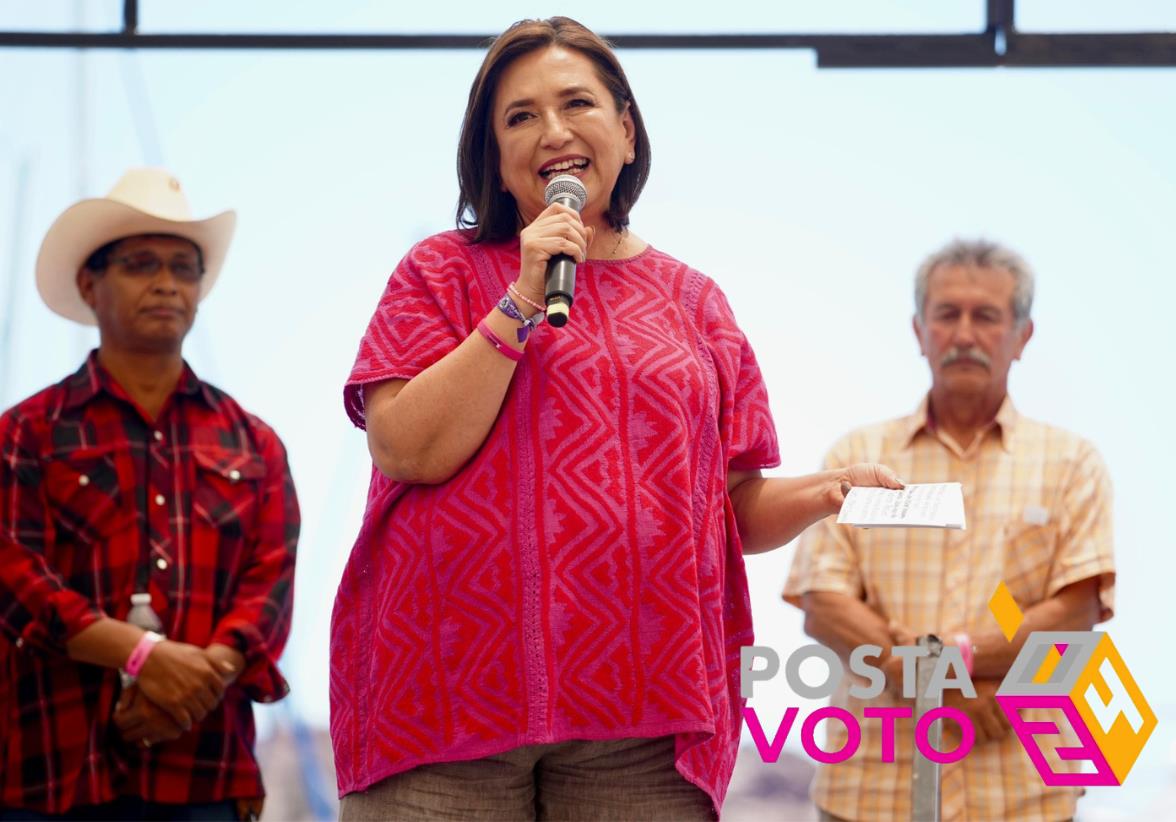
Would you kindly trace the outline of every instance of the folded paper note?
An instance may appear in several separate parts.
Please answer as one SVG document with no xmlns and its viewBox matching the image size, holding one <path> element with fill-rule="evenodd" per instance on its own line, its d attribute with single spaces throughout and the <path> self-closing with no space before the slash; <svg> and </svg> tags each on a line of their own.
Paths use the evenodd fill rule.
<svg viewBox="0 0 1176 822">
<path fill-rule="evenodd" d="M 961 483 L 930 483 L 926 484 L 909 484 L 904 489 L 896 490 L 874 487 L 852 487 L 846 498 L 837 520 L 838 524 L 868 528 L 891 527 L 921 527 L 965 529 L 966 525 Z"/>
</svg>

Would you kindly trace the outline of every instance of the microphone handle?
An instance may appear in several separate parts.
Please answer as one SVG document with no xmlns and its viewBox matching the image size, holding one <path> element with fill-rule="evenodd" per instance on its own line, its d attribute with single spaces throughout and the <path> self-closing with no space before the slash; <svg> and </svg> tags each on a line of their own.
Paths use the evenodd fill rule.
<svg viewBox="0 0 1176 822">
<path fill-rule="evenodd" d="M 547 319 L 550 324 L 556 327 L 562 327 L 568 321 L 568 312 L 574 301 L 576 262 L 572 257 L 564 254 L 556 254 L 548 262 L 545 292 L 545 302 L 548 307 Z"/>
<path fill-rule="evenodd" d="M 576 261 L 566 254 L 556 254 L 548 260 L 545 288 L 545 303 L 548 307 L 547 320 L 550 325 L 561 328 L 567 323 L 570 309 L 574 300 L 576 269 Z M 554 201 L 578 210 L 579 203 L 571 197 L 557 196 Z"/>
</svg>

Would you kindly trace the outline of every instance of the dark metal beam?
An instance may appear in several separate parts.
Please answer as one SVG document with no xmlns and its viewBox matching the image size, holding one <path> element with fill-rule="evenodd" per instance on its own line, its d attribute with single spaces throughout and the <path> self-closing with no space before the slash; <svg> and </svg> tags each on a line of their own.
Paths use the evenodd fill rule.
<svg viewBox="0 0 1176 822">
<path fill-rule="evenodd" d="M 269 50 L 339 50 L 362 49 L 376 50 L 419 49 L 484 49 L 494 37 L 485 35 L 433 34 L 404 35 L 393 34 L 156 34 L 105 32 L 0 32 L 0 47 L 100 48 L 241 50 L 246 49 Z"/>
<path fill-rule="evenodd" d="M 841 43 L 831 44 L 818 50 L 818 65 L 822 68 L 843 68 L 998 67 L 1044 68 L 1145 67 L 1176 67 L 1176 33 L 1076 34 L 1027 34 L 1003 31 L 1003 49 L 997 49 L 996 35 L 937 35 L 895 38 L 841 38 Z"/>
<path fill-rule="evenodd" d="M 815 51 L 819 67 L 902 68 L 1015 66 L 1022 67 L 1176 67 L 1176 33 L 1077 34 L 1026 34 L 1015 31 L 1004 12 L 1011 12 L 1012 0 L 990 0 L 989 31 L 975 34 L 943 35 L 700 34 L 617 34 L 608 38 L 619 48 L 671 50 L 740 50 L 805 49 Z M 56 32 L 0 32 L 0 47 L 33 48 L 100 48 L 171 50 L 355 50 L 405 50 L 484 49 L 494 36 L 477 34 L 175 34 Z M 127 0 L 126 25 L 137 25 L 137 2 Z"/>
<path fill-rule="evenodd" d="M 903 68 L 958 67 L 990 67 L 999 65 L 999 56 L 994 52 L 991 38 L 984 34 L 967 35 L 853 36 L 834 37 L 817 49 L 817 63 L 819 68 L 857 68 L 880 67 Z"/>
<path fill-rule="evenodd" d="M 1018 33 L 1009 37 L 1009 52 L 1002 65 L 1022 67 L 1089 67 L 1112 66 L 1148 67 L 1176 67 L 1176 33 L 1044 34 L 1030 34 Z"/>
</svg>

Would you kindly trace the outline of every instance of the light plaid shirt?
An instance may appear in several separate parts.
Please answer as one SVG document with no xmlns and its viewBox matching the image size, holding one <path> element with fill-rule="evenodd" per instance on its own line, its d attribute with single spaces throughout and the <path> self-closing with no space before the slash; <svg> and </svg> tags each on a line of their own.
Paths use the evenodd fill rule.
<svg viewBox="0 0 1176 822">
<path fill-rule="evenodd" d="M 1114 578 L 1110 484 L 1104 464 L 1091 444 L 1072 434 L 1018 415 L 1007 396 L 992 426 L 965 450 L 928 422 L 926 398 L 913 415 L 853 431 L 834 446 L 826 459 L 827 468 L 871 461 L 887 464 L 909 483 L 961 481 L 967 518 L 967 531 L 932 529 L 860 529 L 838 526 L 830 516 L 803 534 L 783 594 L 795 606 L 808 591 L 831 591 L 858 597 L 887 619 L 899 622 L 916 634 L 986 633 L 997 627 L 986 603 L 1002 580 L 1024 610 L 1075 582 L 1099 576 L 1103 621 L 1112 615 Z M 941 767 L 943 820 L 1059 820 L 1073 817 L 1080 789 L 1046 787 L 1013 733 L 1002 740 L 979 744 L 962 761 Z M 825 811 L 850 820 L 909 819 L 913 752 L 913 722 L 896 722 L 896 762 L 882 763 L 880 721 L 862 718 L 863 706 L 896 704 L 888 692 L 872 702 L 848 697 L 848 676 L 831 702 L 856 714 L 862 729 L 861 748 L 842 764 L 819 767 L 812 798 Z M 837 750 L 846 743 L 842 723 L 825 722 L 829 736 L 824 749 Z"/>
</svg>

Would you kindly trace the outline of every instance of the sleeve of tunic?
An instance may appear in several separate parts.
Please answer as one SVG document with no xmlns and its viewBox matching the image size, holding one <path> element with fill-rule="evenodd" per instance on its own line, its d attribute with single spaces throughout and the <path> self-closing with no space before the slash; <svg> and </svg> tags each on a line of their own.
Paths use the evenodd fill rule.
<svg viewBox="0 0 1176 822">
<path fill-rule="evenodd" d="M 776 432 L 769 406 L 767 390 L 757 360 L 749 342 L 737 324 L 732 310 L 725 296 L 713 282 L 707 281 L 700 299 L 702 314 L 701 323 L 706 343 L 714 360 L 720 383 L 720 408 L 719 431 L 730 470 L 753 470 L 778 466 L 780 460 Z"/>
<path fill-rule="evenodd" d="M 363 389 L 366 384 L 393 379 L 411 379 L 455 349 L 468 335 L 472 326 L 469 309 L 468 287 L 472 277 L 470 258 L 459 234 L 452 232 L 428 238 L 414 246 L 394 270 L 360 344 L 356 360 L 344 389 L 344 403 L 349 417 L 356 426 L 365 428 Z"/>
</svg>

